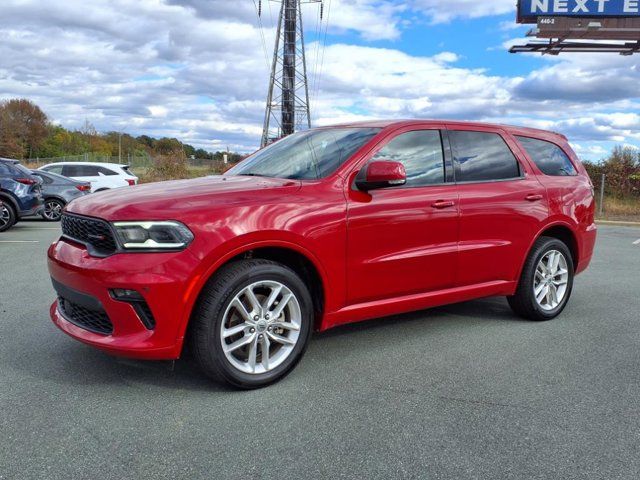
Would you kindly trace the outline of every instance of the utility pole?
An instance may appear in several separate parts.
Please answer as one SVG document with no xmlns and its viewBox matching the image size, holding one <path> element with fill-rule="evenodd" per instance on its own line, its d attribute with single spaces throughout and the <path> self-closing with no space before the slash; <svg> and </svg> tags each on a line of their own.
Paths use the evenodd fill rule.
<svg viewBox="0 0 640 480">
<path fill-rule="evenodd" d="M 121 164 L 122 164 L 122 154 L 121 156 L 122 150 L 122 132 L 119 132 L 118 152 L 118 159 L 119 159 L 118 163 Z"/>
<path fill-rule="evenodd" d="M 299 128 L 311 128 L 311 119 L 306 59 L 301 5 L 307 3 L 316 3 L 322 6 L 323 0 L 276 0 L 281 2 L 281 6 L 276 36 L 267 100 L 261 146 L 263 147 L 282 137 L 292 134 Z"/>
</svg>

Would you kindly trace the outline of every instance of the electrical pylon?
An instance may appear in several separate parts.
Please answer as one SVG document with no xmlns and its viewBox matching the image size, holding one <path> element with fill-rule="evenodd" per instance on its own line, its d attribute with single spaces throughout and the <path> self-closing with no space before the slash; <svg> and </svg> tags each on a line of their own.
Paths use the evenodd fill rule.
<svg viewBox="0 0 640 480">
<path fill-rule="evenodd" d="M 277 29 L 266 107 L 261 145 L 263 147 L 278 139 L 291 134 L 300 129 L 311 127 L 311 117 L 303 25 L 301 5 L 307 3 L 318 3 L 322 6 L 323 0 L 276 0 L 281 2 L 281 6 Z"/>
</svg>

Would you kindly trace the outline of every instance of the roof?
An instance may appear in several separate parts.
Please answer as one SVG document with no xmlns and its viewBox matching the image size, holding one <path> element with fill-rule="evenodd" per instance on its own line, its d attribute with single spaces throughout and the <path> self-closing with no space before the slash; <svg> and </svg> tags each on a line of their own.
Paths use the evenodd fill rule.
<svg viewBox="0 0 640 480">
<path fill-rule="evenodd" d="M 556 132 L 527 127 L 493 123 L 464 121 L 428 119 L 403 119 L 399 120 L 376 120 L 357 122 L 328 126 L 329 127 L 350 127 L 373 128 L 388 128 L 393 127 L 397 128 L 416 125 L 421 126 L 446 125 L 449 129 L 457 126 L 464 127 L 486 127 L 502 129 L 516 135 L 530 135 L 536 137 L 553 136 L 562 138 L 564 140 L 568 140 L 565 136 Z"/>
<path fill-rule="evenodd" d="M 18 160 L 1 157 L 0 156 L 0 161 L 5 162 L 11 163 L 14 164 L 20 163 L 20 161 Z"/>
<path fill-rule="evenodd" d="M 54 162 L 43 166 L 60 165 L 85 165 L 98 166 L 119 167 L 129 167 L 129 164 L 110 163 L 106 162 L 90 162 L 78 161 L 80 162 L 72 161 L 65 162 Z"/>
</svg>

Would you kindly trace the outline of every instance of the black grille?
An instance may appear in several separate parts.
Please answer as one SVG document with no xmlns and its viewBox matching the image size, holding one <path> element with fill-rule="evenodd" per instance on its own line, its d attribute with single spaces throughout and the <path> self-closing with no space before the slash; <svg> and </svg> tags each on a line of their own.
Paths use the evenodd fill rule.
<svg viewBox="0 0 640 480">
<path fill-rule="evenodd" d="M 61 224 L 63 235 L 68 238 L 84 244 L 95 253 L 99 255 L 109 255 L 116 252 L 117 246 L 111 229 L 108 223 L 102 220 L 65 214 L 63 214 Z"/>
<path fill-rule="evenodd" d="M 104 311 L 90 310 L 60 296 L 58 299 L 59 310 L 66 319 L 77 326 L 95 333 L 109 335 L 113 333 L 113 325 L 106 313 Z"/>
</svg>

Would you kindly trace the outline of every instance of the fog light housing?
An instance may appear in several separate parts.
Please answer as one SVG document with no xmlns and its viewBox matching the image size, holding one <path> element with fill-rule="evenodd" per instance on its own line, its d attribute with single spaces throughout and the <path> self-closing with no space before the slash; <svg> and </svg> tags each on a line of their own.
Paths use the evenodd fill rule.
<svg viewBox="0 0 640 480">
<path fill-rule="evenodd" d="M 114 300 L 130 304 L 145 327 L 149 330 L 155 329 L 156 322 L 152 312 L 144 297 L 138 292 L 134 290 L 124 289 L 111 289 L 109 292 L 111 296 Z"/>
</svg>

